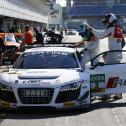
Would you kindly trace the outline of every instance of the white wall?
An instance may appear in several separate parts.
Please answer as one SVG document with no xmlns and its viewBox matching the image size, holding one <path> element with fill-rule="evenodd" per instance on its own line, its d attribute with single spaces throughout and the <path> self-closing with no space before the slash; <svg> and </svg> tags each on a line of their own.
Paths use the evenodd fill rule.
<svg viewBox="0 0 126 126">
<path fill-rule="evenodd" d="M 55 7 L 56 11 L 57 11 L 59 12 L 52 15 L 49 15 L 48 20 L 49 21 L 48 24 L 59 24 L 60 25 L 61 24 L 62 26 L 62 7 L 58 4 L 56 4 Z"/>
<path fill-rule="evenodd" d="M 5 16 L 17 18 L 22 19 L 34 21 L 46 23 L 48 23 L 48 14 L 50 11 L 50 9 L 47 5 L 46 7 L 46 3 L 45 0 L 0 0 L 0 15 L 4 15 Z"/>
</svg>

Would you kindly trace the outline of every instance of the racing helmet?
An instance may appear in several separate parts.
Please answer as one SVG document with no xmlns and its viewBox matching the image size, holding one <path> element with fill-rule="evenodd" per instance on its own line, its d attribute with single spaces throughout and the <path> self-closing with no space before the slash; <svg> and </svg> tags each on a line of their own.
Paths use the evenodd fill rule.
<svg viewBox="0 0 126 126">
<path fill-rule="evenodd" d="M 109 13 L 105 15 L 102 21 L 103 22 L 105 26 L 107 26 L 111 24 L 113 24 L 117 22 L 117 19 L 115 15 L 111 13 Z"/>
</svg>

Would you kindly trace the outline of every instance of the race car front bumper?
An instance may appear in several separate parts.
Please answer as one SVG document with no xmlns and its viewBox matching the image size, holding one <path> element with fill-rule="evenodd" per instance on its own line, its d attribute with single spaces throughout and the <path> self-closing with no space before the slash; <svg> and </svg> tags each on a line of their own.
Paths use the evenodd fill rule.
<svg viewBox="0 0 126 126">
<path fill-rule="evenodd" d="M 0 93 L 0 106 L 4 108 L 17 108 L 23 106 L 23 107 L 28 106 L 45 107 L 45 106 L 47 107 L 62 108 L 79 107 L 83 105 L 89 104 L 89 92 L 84 99 L 82 96 L 80 98 L 81 89 L 81 85 L 80 87 L 74 90 L 60 90 L 61 88 L 56 89 L 52 88 L 18 88 L 17 89 L 8 91 L 9 90 L 1 90 Z M 41 92 L 36 92 L 41 90 L 43 91 L 46 90 L 46 95 L 42 96 L 29 96 L 24 95 L 24 92 L 28 94 L 26 95 L 28 95 L 30 90 L 32 94 L 37 93 L 35 92 L 39 93 Z M 83 100 L 86 99 L 85 101 Z M 26 91 L 28 92 L 25 92 Z"/>
</svg>

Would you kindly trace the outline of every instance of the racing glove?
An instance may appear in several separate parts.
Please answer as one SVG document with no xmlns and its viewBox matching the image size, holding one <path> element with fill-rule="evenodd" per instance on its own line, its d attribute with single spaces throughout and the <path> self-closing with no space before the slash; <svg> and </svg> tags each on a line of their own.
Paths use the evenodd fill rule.
<svg viewBox="0 0 126 126">
<path fill-rule="evenodd" d="M 80 54 L 84 54 L 85 51 L 89 51 L 87 50 L 89 49 L 85 48 L 81 50 L 80 53 Z"/>
<path fill-rule="evenodd" d="M 92 30 L 92 27 L 87 23 L 85 23 L 85 26 L 88 28 L 86 29 Z"/>
</svg>

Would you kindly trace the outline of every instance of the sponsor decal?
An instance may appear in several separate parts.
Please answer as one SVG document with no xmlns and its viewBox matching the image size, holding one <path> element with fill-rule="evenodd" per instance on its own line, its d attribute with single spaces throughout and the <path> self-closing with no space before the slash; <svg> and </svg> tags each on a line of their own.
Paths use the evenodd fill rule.
<svg viewBox="0 0 126 126">
<path fill-rule="evenodd" d="M 114 82 L 121 86 L 126 86 L 126 79 L 122 80 L 124 79 L 118 79 Z"/>
<path fill-rule="evenodd" d="M 40 86 L 41 86 L 41 84 L 45 85 L 49 85 L 51 83 L 49 82 L 45 82 L 37 80 L 26 80 L 28 81 L 24 80 L 24 81 L 15 80 L 15 84 L 19 84 L 17 83 L 22 84 L 31 84 L 29 85 L 33 87 Z"/>
<path fill-rule="evenodd" d="M 121 86 L 126 86 L 126 79 L 121 79 L 118 77 L 110 77 L 108 80 L 106 88 L 116 88 L 118 86 L 116 85 Z"/>
<path fill-rule="evenodd" d="M 41 52 L 37 51 L 39 52 L 29 52 L 25 53 L 25 56 L 34 55 L 47 55 L 45 54 L 50 55 L 66 55 L 71 54 L 69 52 L 55 51 L 39 51 Z"/>
<path fill-rule="evenodd" d="M 95 74 L 93 75 L 90 76 L 91 92 L 93 93 L 100 92 L 105 92 L 105 74 Z"/>
<path fill-rule="evenodd" d="M 105 82 L 105 74 L 95 74 L 90 76 L 90 81 L 93 82 Z"/>
<path fill-rule="evenodd" d="M 29 89 L 27 89 L 22 92 L 24 92 L 23 95 L 25 97 L 46 97 L 47 95 L 47 90 L 46 89 L 40 90 L 42 89 L 31 89 L 33 90 Z"/>
<path fill-rule="evenodd" d="M 50 82 L 48 82 L 41 80 L 23 80 L 22 83 L 25 84 L 50 84 Z"/>
<path fill-rule="evenodd" d="M 108 80 L 106 88 L 115 88 L 117 85 L 116 81 L 120 78 L 118 77 L 110 77 Z"/>
<path fill-rule="evenodd" d="M 92 94 L 93 93 L 100 92 L 105 92 L 105 88 L 94 88 L 96 89 L 91 89 Z"/>
</svg>

